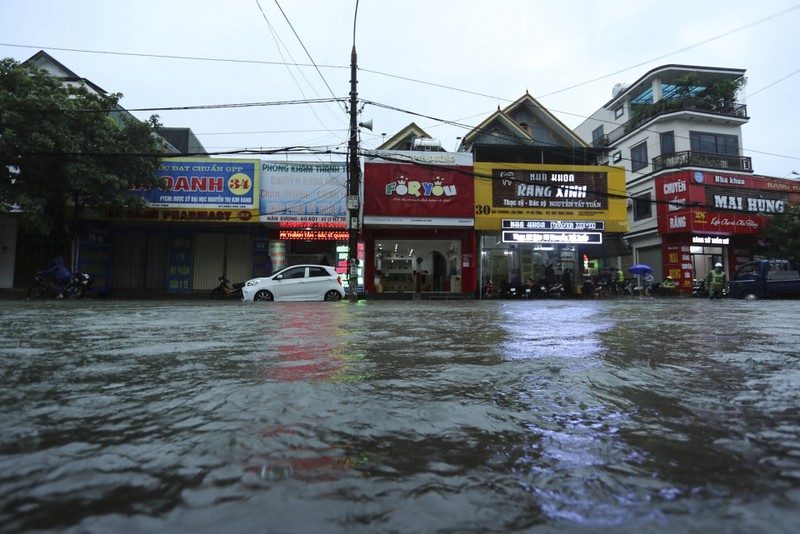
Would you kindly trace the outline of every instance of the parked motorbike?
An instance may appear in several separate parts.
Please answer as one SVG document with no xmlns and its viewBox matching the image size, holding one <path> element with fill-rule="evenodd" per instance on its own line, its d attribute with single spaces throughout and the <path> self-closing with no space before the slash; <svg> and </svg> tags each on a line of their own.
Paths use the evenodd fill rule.
<svg viewBox="0 0 800 534">
<path fill-rule="evenodd" d="M 494 297 L 494 293 L 493 284 L 491 280 L 487 280 L 482 286 L 481 293 L 481 299 L 490 299 Z"/>
<path fill-rule="evenodd" d="M 62 289 L 65 298 L 76 299 L 81 299 L 88 298 L 91 290 L 95 284 L 95 280 L 90 274 L 83 272 L 75 272 L 70 281 Z M 34 278 L 34 285 L 28 290 L 28 299 L 37 299 L 52 298 L 56 296 L 55 279 L 45 274 L 37 273 Z"/>
<path fill-rule="evenodd" d="M 211 299 L 235 298 L 239 299 L 243 298 L 242 287 L 244 287 L 244 283 L 236 283 L 231 285 L 229 280 L 223 275 L 218 278 L 220 284 L 211 291 Z"/>
<path fill-rule="evenodd" d="M 548 298 L 561 298 L 565 296 L 566 292 L 564 285 L 560 283 L 554 283 L 549 285 L 545 286 L 545 296 Z"/>
<path fill-rule="evenodd" d="M 704 298 L 708 297 L 708 292 L 705 286 L 705 282 L 704 278 L 699 280 L 694 280 L 692 288 L 692 296 L 697 297 Z"/>
</svg>

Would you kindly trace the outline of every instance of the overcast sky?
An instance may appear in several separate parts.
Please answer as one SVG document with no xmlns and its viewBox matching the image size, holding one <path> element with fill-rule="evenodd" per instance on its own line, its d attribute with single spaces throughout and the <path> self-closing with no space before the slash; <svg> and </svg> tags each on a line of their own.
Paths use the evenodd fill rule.
<svg viewBox="0 0 800 534">
<path fill-rule="evenodd" d="M 362 130 L 362 148 L 374 148 L 413 121 L 453 151 L 458 139 L 492 113 L 528 92 L 572 129 L 608 101 L 616 82 L 633 82 L 651 69 L 668 63 L 747 69 L 746 101 L 750 122 L 742 128 L 744 155 L 752 157 L 756 174 L 781 177 L 800 170 L 800 4 L 790 0 L 674 0 L 668 3 L 640 0 L 608 2 L 548 0 L 360 0 L 355 21 L 355 42 L 358 54 L 358 98 L 365 102 L 358 120 L 374 120 L 374 131 Z M 190 127 L 210 152 L 304 146 L 343 152 L 347 149 L 349 117 L 344 103 L 299 103 L 307 100 L 348 99 L 356 0 L 0 0 L 0 55 L 23 61 L 42 49 L 76 73 L 110 92 L 123 93 L 122 105 L 129 110 L 256 103 L 271 105 L 214 109 L 133 111 L 141 119 L 157 113 L 165 126 Z M 291 156 L 289 160 L 342 159 L 338 156 Z"/>
</svg>

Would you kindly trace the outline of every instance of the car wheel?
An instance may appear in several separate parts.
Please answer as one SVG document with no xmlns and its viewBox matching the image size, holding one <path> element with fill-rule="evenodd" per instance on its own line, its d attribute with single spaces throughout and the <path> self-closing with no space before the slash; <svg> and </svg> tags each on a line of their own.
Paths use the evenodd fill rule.
<svg viewBox="0 0 800 534">
<path fill-rule="evenodd" d="M 257 292 L 254 296 L 254 301 L 259 302 L 273 301 L 274 299 L 273 295 L 269 291 L 265 290 L 262 290 Z"/>
<path fill-rule="evenodd" d="M 743 297 L 745 300 L 758 300 L 758 296 L 755 294 L 751 292 L 748 292 L 744 294 Z"/>
<path fill-rule="evenodd" d="M 324 300 L 327 301 L 340 301 L 342 297 L 341 296 L 341 295 L 338 291 L 334 290 L 329 290 L 325 295 Z"/>
</svg>

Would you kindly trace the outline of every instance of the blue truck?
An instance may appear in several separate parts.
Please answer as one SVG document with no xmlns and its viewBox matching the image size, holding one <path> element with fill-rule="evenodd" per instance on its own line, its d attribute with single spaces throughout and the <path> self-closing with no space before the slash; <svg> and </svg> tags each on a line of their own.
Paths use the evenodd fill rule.
<svg viewBox="0 0 800 534">
<path fill-rule="evenodd" d="M 729 297 L 752 300 L 770 298 L 800 298 L 800 273 L 791 261 L 782 259 L 771 259 L 769 260 L 759 260 L 748 262 L 739 268 L 729 282 Z"/>
</svg>

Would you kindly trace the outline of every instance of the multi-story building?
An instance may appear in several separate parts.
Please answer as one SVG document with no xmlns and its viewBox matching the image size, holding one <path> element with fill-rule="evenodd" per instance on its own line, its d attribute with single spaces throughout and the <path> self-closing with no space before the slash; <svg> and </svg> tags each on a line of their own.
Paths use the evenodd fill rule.
<svg viewBox="0 0 800 534">
<path fill-rule="evenodd" d="M 728 272 L 757 253 L 756 239 L 769 214 L 778 211 L 800 194 L 800 184 L 787 180 L 754 175 L 750 157 L 743 155 L 742 128 L 749 120 L 746 106 L 739 101 L 739 94 L 746 81 L 744 69 L 677 65 L 666 65 L 652 70 L 631 84 L 616 84 L 611 100 L 575 129 L 576 134 L 605 149 L 603 163 L 625 166 L 628 197 L 627 203 L 630 229 L 624 236 L 631 248 L 632 262 L 652 266 L 657 278 L 669 275 L 680 279 L 683 290 L 691 288 L 692 280 L 704 277 L 715 262 L 722 262 Z"/>
<path fill-rule="evenodd" d="M 439 145 L 414 125 L 390 138 L 365 165 L 364 235 L 366 254 L 366 292 L 373 291 L 373 277 L 385 294 L 438 293 L 482 294 L 481 288 L 491 282 L 496 290 L 521 285 L 526 279 L 541 280 L 553 285 L 561 281 L 569 294 L 577 294 L 589 274 L 596 274 L 585 259 L 628 254 L 620 238 L 628 228 L 625 207 L 624 169 L 596 164 L 603 149 L 592 148 L 527 93 L 503 109 L 498 109 L 465 135 L 456 154 L 429 149 Z"/>
</svg>

